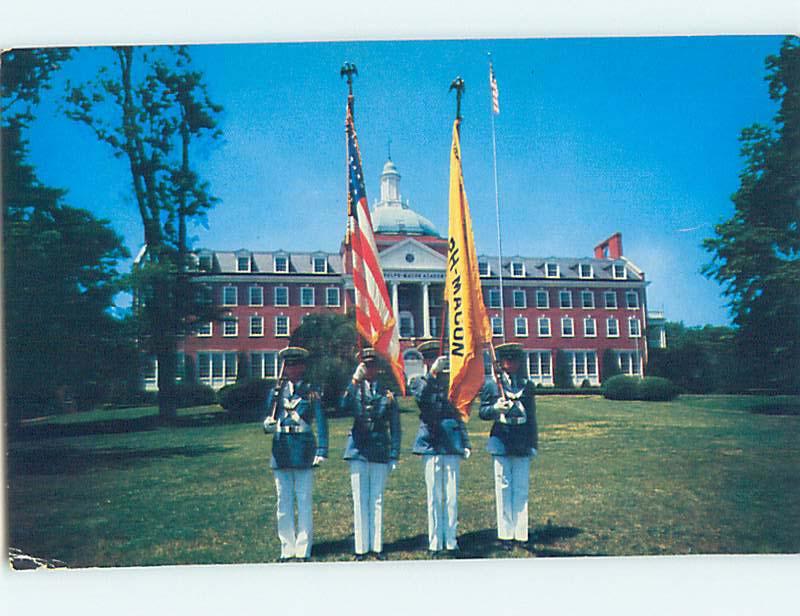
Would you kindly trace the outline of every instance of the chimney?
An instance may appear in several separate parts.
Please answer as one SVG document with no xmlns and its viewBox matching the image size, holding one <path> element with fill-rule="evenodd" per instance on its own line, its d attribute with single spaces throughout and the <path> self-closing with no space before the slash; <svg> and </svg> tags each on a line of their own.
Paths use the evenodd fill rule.
<svg viewBox="0 0 800 616">
<path fill-rule="evenodd" d="M 622 246 L 622 237 L 620 232 L 617 232 L 596 246 L 594 250 L 594 256 L 598 259 L 618 259 L 623 255 Z"/>
</svg>

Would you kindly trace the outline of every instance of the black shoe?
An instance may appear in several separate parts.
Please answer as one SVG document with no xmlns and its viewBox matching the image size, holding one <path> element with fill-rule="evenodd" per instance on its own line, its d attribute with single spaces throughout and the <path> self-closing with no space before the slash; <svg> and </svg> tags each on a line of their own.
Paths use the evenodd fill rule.
<svg viewBox="0 0 800 616">
<path fill-rule="evenodd" d="M 353 560 L 357 562 L 362 562 L 366 560 L 366 554 L 354 554 Z"/>
<path fill-rule="evenodd" d="M 296 559 L 299 562 L 304 562 L 302 563 L 310 562 L 310 557 L 300 557 Z"/>
<path fill-rule="evenodd" d="M 514 548 L 514 544 L 513 540 L 500 540 L 500 543 L 503 550 L 507 552 L 511 552 Z"/>
<path fill-rule="evenodd" d="M 457 548 L 447 549 L 446 552 L 446 558 L 452 559 L 456 559 L 461 558 L 461 553 L 462 555 L 460 548 L 456 547 Z"/>
<path fill-rule="evenodd" d="M 293 557 L 283 557 L 283 556 L 278 559 L 278 563 L 286 563 L 291 562 L 294 560 Z"/>
<path fill-rule="evenodd" d="M 375 559 L 379 561 L 386 561 L 387 557 L 382 553 L 384 552 L 374 552 L 372 553 Z"/>
<path fill-rule="evenodd" d="M 434 550 L 428 549 L 427 552 L 428 558 L 433 559 L 438 559 L 442 557 L 442 551 L 440 550 Z"/>
</svg>

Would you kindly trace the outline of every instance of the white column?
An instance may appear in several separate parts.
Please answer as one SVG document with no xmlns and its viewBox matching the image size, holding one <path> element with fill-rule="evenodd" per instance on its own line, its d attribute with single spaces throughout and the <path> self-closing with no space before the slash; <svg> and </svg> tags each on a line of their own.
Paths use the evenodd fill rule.
<svg viewBox="0 0 800 616">
<path fill-rule="evenodd" d="M 429 283 L 423 283 L 422 288 L 423 286 L 423 338 L 431 338 L 429 307 L 430 307 L 429 300 Z"/>
<path fill-rule="evenodd" d="M 390 284 L 392 284 L 392 306 L 393 314 L 398 323 L 399 328 L 399 321 L 398 298 L 398 282 L 394 281 Z"/>
</svg>

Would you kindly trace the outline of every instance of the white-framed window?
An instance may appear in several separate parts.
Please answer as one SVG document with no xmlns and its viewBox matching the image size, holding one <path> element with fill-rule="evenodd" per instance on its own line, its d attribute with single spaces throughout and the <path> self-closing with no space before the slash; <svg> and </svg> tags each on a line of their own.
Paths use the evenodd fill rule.
<svg viewBox="0 0 800 616">
<path fill-rule="evenodd" d="M 570 290 L 561 290 L 559 293 L 559 304 L 560 308 L 565 309 L 572 308 L 572 294 Z"/>
<path fill-rule="evenodd" d="M 641 337 L 641 333 L 640 322 L 638 318 L 628 318 L 629 332 L 629 337 L 633 338 L 637 338 Z"/>
<path fill-rule="evenodd" d="M 618 305 L 617 304 L 617 295 L 616 291 L 604 291 L 604 303 L 606 309 L 617 309 Z"/>
<path fill-rule="evenodd" d="M 198 380 L 202 383 L 217 388 L 236 382 L 238 367 L 238 358 L 236 352 L 197 352 L 197 370 Z"/>
<path fill-rule="evenodd" d="M 213 334 L 213 325 L 212 321 L 202 322 L 198 327 L 197 332 L 197 337 L 211 337 Z"/>
<path fill-rule="evenodd" d="M 597 356 L 595 351 L 561 351 L 567 354 L 567 360 L 566 364 L 570 372 L 574 385 L 579 386 L 587 379 L 591 385 L 599 385 Z"/>
<path fill-rule="evenodd" d="M 594 309 L 595 305 L 594 293 L 590 290 L 582 290 L 581 293 L 581 302 L 582 308 L 587 309 Z"/>
<path fill-rule="evenodd" d="M 279 255 L 274 257 L 274 269 L 275 273 L 289 273 L 289 261 L 288 256 L 283 255 Z"/>
<path fill-rule="evenodd" d="M 237 272 L 248 273 L 251 271 L 251 259 L 249 255 L 247 256 L 238 256 L 236 260 L 237 262 Z"/>
<path fill-rule="evenodd" d="M 324 274 L 328 272 L 328 267 L 327 258 L 323 256 L 318 256 L 313 258 L 313 270 L 315 274 Z"/>
<path fill-rule="evenodd" d="M 276 286 L 273 291 L 274 293 L 274 306 L 289 306 L 289 291 L 288 287 L 282 286 Z"/>
<path fill-rule="evenodd" d="M 612 338 L 619 337 L 619 333 L 618 320 L 612 317 L 608 317 L 606 321 L 607 337 Z"/>
<path fill-rule="evenodd" d="M 523 261 L 511 261 L 511 277 L 525 277 L 525 269 Z"/>
<path fill-rule="evenodd" d="M 573 318 L 569 317 L 562 317 L 561 322 L 561 330 L 562 337 L 574 337 L 574 322 Z"/>
<path fill-rule="evenodd" d="M 490 276 L 491 272 L 491 268 L 489 262 L 481 259 L 478 263 L 479 275 L 481 277 L 486 277 Z"/>
<path fill-rule="evenodd" d="M 223 318 L 223 337 L 236 337 L 238 334 L 238 320 L 235 318 Z"/>
<path fill-rule="evenodd" d="M 552 360 L 552 351 L 528 351 L 527 356 L 528 376 L 533 382 L 545 385 L 553 385 Z"/>
<path fill-rule="evenodd" d="M 491 318 L 492 336 L 503 336 L 503 322 L 501 316 L 493 316 Z"/>
<path fill-rule="evenodd" d="M 539 317 L 537 322 L 538 330 L 538 337 L 550 337 L 551 335 L 550 318 L 546 317 Z"/>
<path fill-rule="evenodd" d="M 238 306 L 238 288 L 234 286 L 224 286 L 223 289 L 223 306 Z"/>
<path fill-rule="evenodd" d="M 274 325 L 275 323 L 275 337 L 288 337 L 290 334 L 290 320 L 289 316 L 279 315 L 275 317 Z"/>
<path fill-rule="evenodd" d="M 263 306 L 264 300 L 263 287 L 259 286 L 250 286 L 249 289 L 249 306 Z"/>
<path fill-rule="evenodd" d="M 250 369 L 252 378 L 275 378 L 278 373 L 278 351 L 265 351 L 263 352 L 254 352 L 250 354 Z"/>
<path fill-rule="evenodd" d="M 588 318 L 584 318 L 584 337 L 596 337 L 597 334 L 596 329 L 596 323 L 595 319 L 591 317 L 586 317 Z"/>
<path fill-rule="evenodd" d="M 213 259 L 212 255 L 206 255 L 200 255 L 198 261 L 198 267 L 201 271 L 210 272 L 213 268 Z"/>
<path fill-rule="evenodd" d="M 488 289 L 488 308 L 500 308 L 500 291 L 497 287 L 493 287 Z"/>
<path fill-rule="evenodd" d="M 626 276 L 627 272 L 624 264 L 620 263 L 614 263 L 612 267 L 612 274 L 614 279 L 626 279 L 627 275 Z"/>
<path fill-rule="evenodd" d="M 213 288 L 209 285 L 199 285 L 196 287 L 196 291 L 195 295 L 197 303 L 202 306 L 211 306 L 214 302 L 214 297 Z"/>
<path fill-rule="evenodd" d="M 537 309 L 549 309 L 549 294 L 547 290 L 543 289 L 536 289 L 536 305 Z"/>
<path fill-rule="evenodd" d="M 431 336 L 435 338 L 440 336 L 441 332 L 439 328 L 440 317 L 436 316 L 430 316 L 429 319 L 430 332 Z"/>
<path fill-rule="evenodd" d="M 616 351 L 618 365 L 622 373 L 629 376 L 636 376 L 642 374 L 641 368 L 642 368 L 641 361 L 642 357 L 640 353 L 636 351 Z"/>
<path fill-rule="evenodd" d="M 260 337 L 264 335 L 263 322 L 263 316 L 254 315 L 250 316 L 249 323 L 249 335 L 252 337 Z"/>
<path fill-rule="evenodd" d="M 313 287 L 301 287 L 301 306 L 306 307 L 315 306 L 315 291 Z"/>
<path fill-rule="evenodd" d="M 639 295 L 636 291 L 627 291 L 625 295 L 626 299 L 626 307 L 629 309 L 639 309 Z"/>
<path fill-rule="evenodd" d="M 326 306 L 333 306 L 337 307 L 340 306 L 340 289 L 337 287 L 328 287 L 326 290 Z"/>
<path fill-rule="evenodd" d="M 560 269 L 558 264 L 554 262 L 549 262 L 545 264 L 545 278 L 559 278 L 560 274 Z"/>
<path fill-rule="evenodd" d="M 402 310 L 399 314 L 399 336 L 402 338 L 409 338 L 415 335 L 414 319 L 413 315 L 410 311 Z"/>
<path fill-rule="evenodd" d="M 528 318 L 521 316 L 517 316 L 515 319 L 515 336 L 520 337 L 528 337 Z"/>
<path fill-rule="evenodd" d="M 578 267 L 579 278 L 585 279 L 589 279 L 593 278 L 593 269 L 591 264 L 585 264 L 581 263 Z"/>
<path fill-rule="evenodd" d="M 526 294 L 524 290 L 513 290 L 513 307 L 519 309 L 523 309 L 527 307 Z"/>
</svg>

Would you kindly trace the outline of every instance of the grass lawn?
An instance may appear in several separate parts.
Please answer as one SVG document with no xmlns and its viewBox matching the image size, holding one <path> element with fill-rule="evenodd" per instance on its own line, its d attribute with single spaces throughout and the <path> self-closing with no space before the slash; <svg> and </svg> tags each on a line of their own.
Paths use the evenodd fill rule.
<svg viewBox="0 0 800 616">
<path fill-rule="evenodd" d="M 639 555 L 706 553 L 800 553 L 800 416 L 754 414 L 748 410 L 766 399 L 728 396 L 684 396 L 671 403 L 611 402 L 596 396 L 543 396 L 537 400 L 540 431 L 540 454 L 533 464 L 530 505 L 532 537 L 530 550 L 516 549 L 512 556 Z M 271 438 L 264 435 L 258 423 L 230 423 L 217 406 L 182 410 L 176 426 L 160 427 L 154 421 L 154 408 L 99 411 L 50 419 L 26 426 L 18 437 L 8 443 L 8 514 L 10 545 L 35 556 L 60 559 L 72 567 L 210 563 L 251 563 L 275 561 L 280 551 L 275 526 L 274 483 L 268 466 Z M 421 461 L 409 452 L 418 424 L 413 400 L 403 400 L 403 459 L 387 483 L 384 508 L 385 551 L 393 559 L 426 558 L 425 493 Z M 331 457 L 315 474 L 315 560 L 349 560 L 352 547 L 352 507 L 347 467 L 341 455 L 350 419 L 330 419 Z M 459 542 L 466 557 L 505 557 L 494 544 L 495 520 L 491 459 L 484 449 L 490 425 L 474 415 L 468 426 L 475 454 L 461 466 Z"/>
</svg>

